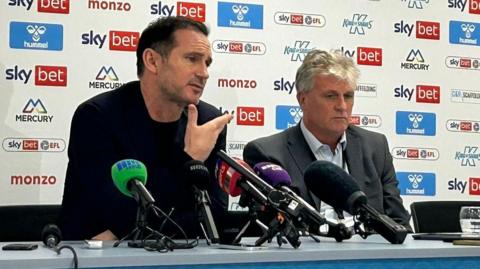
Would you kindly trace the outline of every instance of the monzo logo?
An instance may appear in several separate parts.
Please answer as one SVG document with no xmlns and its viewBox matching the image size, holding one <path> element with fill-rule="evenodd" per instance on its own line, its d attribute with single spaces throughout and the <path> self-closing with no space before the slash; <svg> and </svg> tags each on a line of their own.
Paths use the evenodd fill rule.
<svg viewBox="0 0 480 269">
<path fill-rule="evenodd" d="M 23 49 L 48 50 L 54 50 L 59 51 L 63 50 L 63 26 L 59 24 L 51 24 L 32 22 L 20 22 L 12 21 L 10 24 L 10 35 L 9 42 L 10 48 Z"/>
<path fill-rule="evenodd" d="M 218 2 L 218 17 L 217 15 L 218 26 L 225 27 L 245 28 L 258 29 L 263 29 L 263 5 L 248 4 L 240 3 L 222 2 Z"/>
</svg>

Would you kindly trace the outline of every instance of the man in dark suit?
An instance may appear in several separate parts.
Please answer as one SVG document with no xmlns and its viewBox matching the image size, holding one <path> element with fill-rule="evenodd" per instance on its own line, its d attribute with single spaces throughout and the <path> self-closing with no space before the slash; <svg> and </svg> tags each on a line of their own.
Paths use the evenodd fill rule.
<svg viewBox="0 0 480 269">
<path fill-rule="evenodd" d="M 298 190 L 300 195 L 310 203 L 320 209 L 320 200 L 307 190 L 303 179 L 305 168 L 312 162 L 316 160 L 326 160 L 334 163 L 341 167 L 353 176 L 367 196 L 370 204 L 380 212 L 389 216 L 397 222 L 409 228 L 409 215 L 402 204 L 392 159 L 385 135 L 365 130 L 349 124 L 354 102 L 354 93 L 359 75 L 359 71 L 351 59 L 344 56 L 339 51 L 331 52 L 313 50 L 306 57 L 296 74 L 297 99 L 303 112 L 303 117 L 299 124 L 280 133 L 251 141 L 246 146 L 243 153 L 244 159 L 250 166 L 260 162 L 271 162 L 282 166 L 290 175 L 292 179 L 292 186 Z"/>
<path fill-rule="evenodd" d="M 167 213 L 174 208 L 171 218 L 181 226 L 191 239 L 199 234 L 197 217 L 191 179 L 183 178 L 183 165 L 190 160 L 204 161 L 212 176 L 216 160 L 214 153 L 226 146 L 226 126 L 232 115 L 222 115 L 218 109 L 200 100 L 209 75 L 207 70 L 212 61 L 210 44 L 207 38 L 208 31 L 204 24 L 180 17 L 167 17 L 153 22 L 142 32 L 137 49 L 137 74 L 140 80 L 128 83 L 115 90 L 98 95 L 82 103 L 75 112 L 72 121 L 68 152 L 69 160 L 65 183 L 60 222 L 61 229 L 66 239 L 86 239 L 113 240 L 123 237 L 134 229 L 137 204 L 135 200 L 122 194 L 114 185 L 110 173 L 112 165 L 119 160 L 130 158 L 139 160 L 146 165 L 148 172 L 147 188 L 156 200 L 155 205 Z M 226 207 L 227 197 L 212 177 L 209 190 L 214 210 L 218 215 Z M 167 235 L 175 234 L 181 238 L 181 231 L 168 220 L 161 232 Z M 149 217 L 149 225 L 156 230 L 162 221 Z"/>
</svg>

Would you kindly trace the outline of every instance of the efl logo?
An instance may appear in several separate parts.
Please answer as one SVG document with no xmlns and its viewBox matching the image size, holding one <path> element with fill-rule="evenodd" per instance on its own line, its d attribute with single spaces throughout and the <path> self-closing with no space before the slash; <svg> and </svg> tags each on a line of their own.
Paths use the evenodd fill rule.
<svg viewBox="0 0 480 269">
<path fill-rule="evenodd" d="M 379 128 L 382 124 L 382 120 L 380 116 L 378 115 L 368 115 L 358 114 L 356 115 L 351 115 L 350 120 L 350 124 L 363 127 Z"/>
<path fill-rule="evenodd" d="M 400 195 L 408 195 L 431 196 L 435 196 L 436 190 L 436 176 L 434 173 L 414 172 L 398 172 L 396 173 L 399 183 Z"/>
<path fill-rule="evenodd" d="M 217 20 L 217 25 L 221 27 L 249 28 L 252 29 L 263 29 L 263 5 L 239 3 L 222 2 L 218 2 L 217 9 L 218 13 Z"/>
<path fill-rule="evenodd" d="M 216 40 L 212 42 L 213 52 L 220 53 L 242 54 L 253 55 L 264 55 L 266 51 L 266 47 L 264 43 L 257 42 L 241 41 L 220 40 Z"/>
<path fill-rule="evenodd" d="M 38 12 L 52 13 L 69 14 L 70 3 L 69 0 L 38 0 L 37 9 Z"/>
<path fill-rule="evenodd" d="M 22 49 L 51 50 L 59 51 L 63 50 L 63 26 L 59 24 L 52 24 L 32 22 L 20 22 L 12 21 L 10 24 L 10 29 L 9 44 L 10 48 Z"/>
<path fill-rule="evenodd" d="M 277 106 L 276 107 L 276 129 L 279 130 L 283 130 L 294 126 L 298 124 L 303 116 L 303 112 L 299 106 L 293 106 L 279 105 Z"/>
<path fill-rule="evenodd" d="M 439 156 L 439 152 L 438 149 L 432 148 L 427 148 L 405 147 L 394 147 L 392 150 L 392 156 L 397 159 L 414 160 L 422 160 L 433 161 L 438 160 Z"/>
<path fill-rule="evenodd" d="M 445 59 L 445 63 L 448 68 L 466 69 L 471 70 L 475 70 L 480 71 L 480 58 L 459 57 L 457 56 L 447 56 Z"/>
<path fill-rule="evenodd" d="M 357 50 L 357 64 L 362 65 L 378 66 L 382 66 L 382 49 L 380 48 L 359 47 L 358 47 Z"/>
<path fill-rule="evenodd" d="M 417 21 L 416 24 L 416 38 L 422 39 L 426 39 L 439 40 L 440 38 L 440 23 L 436 22 L 422 21 Z"/>
<path fill-rule="evenodd" d="M 63 87 L 67 86 L 67 67 L 63 66 L 35 66 L 35 85 L 42 86 L 56 86 Z"/>
<path fill-rule="evenodd" d="M 326 23 L 325 17 L 323 15 L 315 14 L 292 13 L 288 12 L 276 12 L 274 15 L 274 19 L 275 23 L 282 25 L 304 26 L 313 27 L 324 27 Z"/>
<path fill-rule="evenodd" d="M 480 178 L 475 178 L 471 177 L 470 179 L 469 177 L 469 194 L 472 195 L 480 195 Z"/>
<path fill-rule="evenodd" d="M 480 121 L 463 120 L 459 120 L 449 119 L 446 123 L 446 127 L 448 131 L 455 132 L 478 133 L 480 133 Z"/>
<path fill-rule="evenodd" d="M 237 125 L 263 126 L 264 124 L 264 108 L 262 107 L 237 107 L 236 115 L 237 121 Z"/>
<path fill-rule="evenodd" d="M 65 142 L 63 139 L 47 138 L 5 138 L 2 143 L 4 151 L 11 152 L 63 152 L 65 149 Z"/>
<path fill-rule="evenodd" d="M 110 40 L 109 46 L 110 50 L 125 51 L 136 51 L 137 46 L 139 37 L 140 37 L 140 33 L 138 32 L 116 31 L 110 31 L 109 34 L 109 42 Z"/>
<path fill-rule="evenodd" d="M 201 3 L 179 2 L 177 2 L 177 16 L 181 16 L 186 17 L 199 22 L 205 22 L 205 18 L 206 8 L 205 4 Z"/>
</svg>

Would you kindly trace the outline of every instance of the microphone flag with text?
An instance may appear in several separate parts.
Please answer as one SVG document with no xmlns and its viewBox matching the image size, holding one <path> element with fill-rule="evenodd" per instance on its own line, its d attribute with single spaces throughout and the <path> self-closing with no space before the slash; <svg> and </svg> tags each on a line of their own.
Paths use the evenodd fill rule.
<svg viewBox="0 0 480 269">
<path fill-rule="evenodd" d="M 187 181 L 191 183 L 195 197 L 196 205 L 198 213 L 199 213 L 200 225 L 204 234 L 208 244 L 213 243 L 219 243 L 219 236 L 210 206 L 211 206 L 211 201 L 207 189 L 209 185 L 210 178 L 210 174 L 207 167 L 205 166 L 203 162 L 196 160 L 190 160 L 184 164 L 184 176 Z"/>
<path fill-rule="evenodd" d="M 345 226 L 343 223 L 334 223 L 329 221 L 319 213 L 316 209 L 290 188 L 292 181 L 290 176 L 287 171 L 280 166 L 276 164 L 268 162 L 260 162 L 255 165 L 253 169 L 259 177 L 265 180 L 274 187 L 283 191 L 288 195 L 291 200 L 287 208 L 292 210 L 288 212 L 295 217 L 296 223 L 297 225 L 302 227 L 306 231 L 316 231 L 315 233 L 324 236 L 330 236 L 335 238 L 339 242 L 351 238 L 352 234 Z M 319 227 L 327 223 L 329 227 L 328 234 L 320 234 Z"/>
<path fill-rule="evenodd" d="M 233 196 L 243 195 L 240 199 L 248 200 L 247 204 L 249 209 L 251 220 L 247 223 L 234 241 L 235 242 L 239 239 L 251 222 L 258 224 L 263 230 L 264 234 L 254 243 L 258 246 L 267 241 L 271 241 L 273 237 L 277 237 L 278 245 L 282 244 L 282 237 L 283 235 L 294 248 L 298 248 L 301 243 L 299 240 L 300 235 L 292 221 L 293 215 L 289 214 L 288 203 L 291 199 L 284 192 L 274 188 L 256 175 L 251 167 L 242 160 L 229 157 L 224 151 L 220 150 L 217 154 L 220 159 L 217 163 L 216 172 L 220 187 L 226 192 Z M 274 215 L 268 225 L 264 224 L 257 218 L 258 214 L 265 213 L 266 211 L 273 212 Z"/>
<path fill-rule="evenodd" d="M 333 207 L 346 211 L 363 223 L 365 227 L 373 230 L 379 234 L 392 244 L 402 244 L 408 232 L 405 227 L 397 223 L 385 214 L 382 214 L 368 204 L 366 195 L 361 190 L 354 178 L 339 167 L 331 162 L 318 160 L 312 163 L 306 168 L 304 175 L 305 182 L 309 190 L 321 200 Z M 355 223 L 355 231 L 364 238 L 369 235 L 360 229 L 358 223 Z"/>
</svg>

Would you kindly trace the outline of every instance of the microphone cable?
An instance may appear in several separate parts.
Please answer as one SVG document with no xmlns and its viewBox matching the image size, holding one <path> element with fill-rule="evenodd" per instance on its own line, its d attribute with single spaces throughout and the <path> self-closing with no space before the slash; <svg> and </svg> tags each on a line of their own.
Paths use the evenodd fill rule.
<svg viewBox="0 0 480 269">
<path fill-rule="evenodd" d="M 61 243 L 62 237 L 61 232 L 57 225 L 53 224 L 47 224 L 43 229 L 41 235 L 42 240 L 46 247 L 53 250 L 54 251 L 59 255 L 61 254 L 61 250 L 64 249 L 68 249 L 72 252 L 73 256 L 73 268 L 76 269 L 78 268 L 78 258 L 77 254 L 75 250 L 72 246 L 68 245 L 63 245 L 59 246 L 60 241 Z"/>
</svg>

